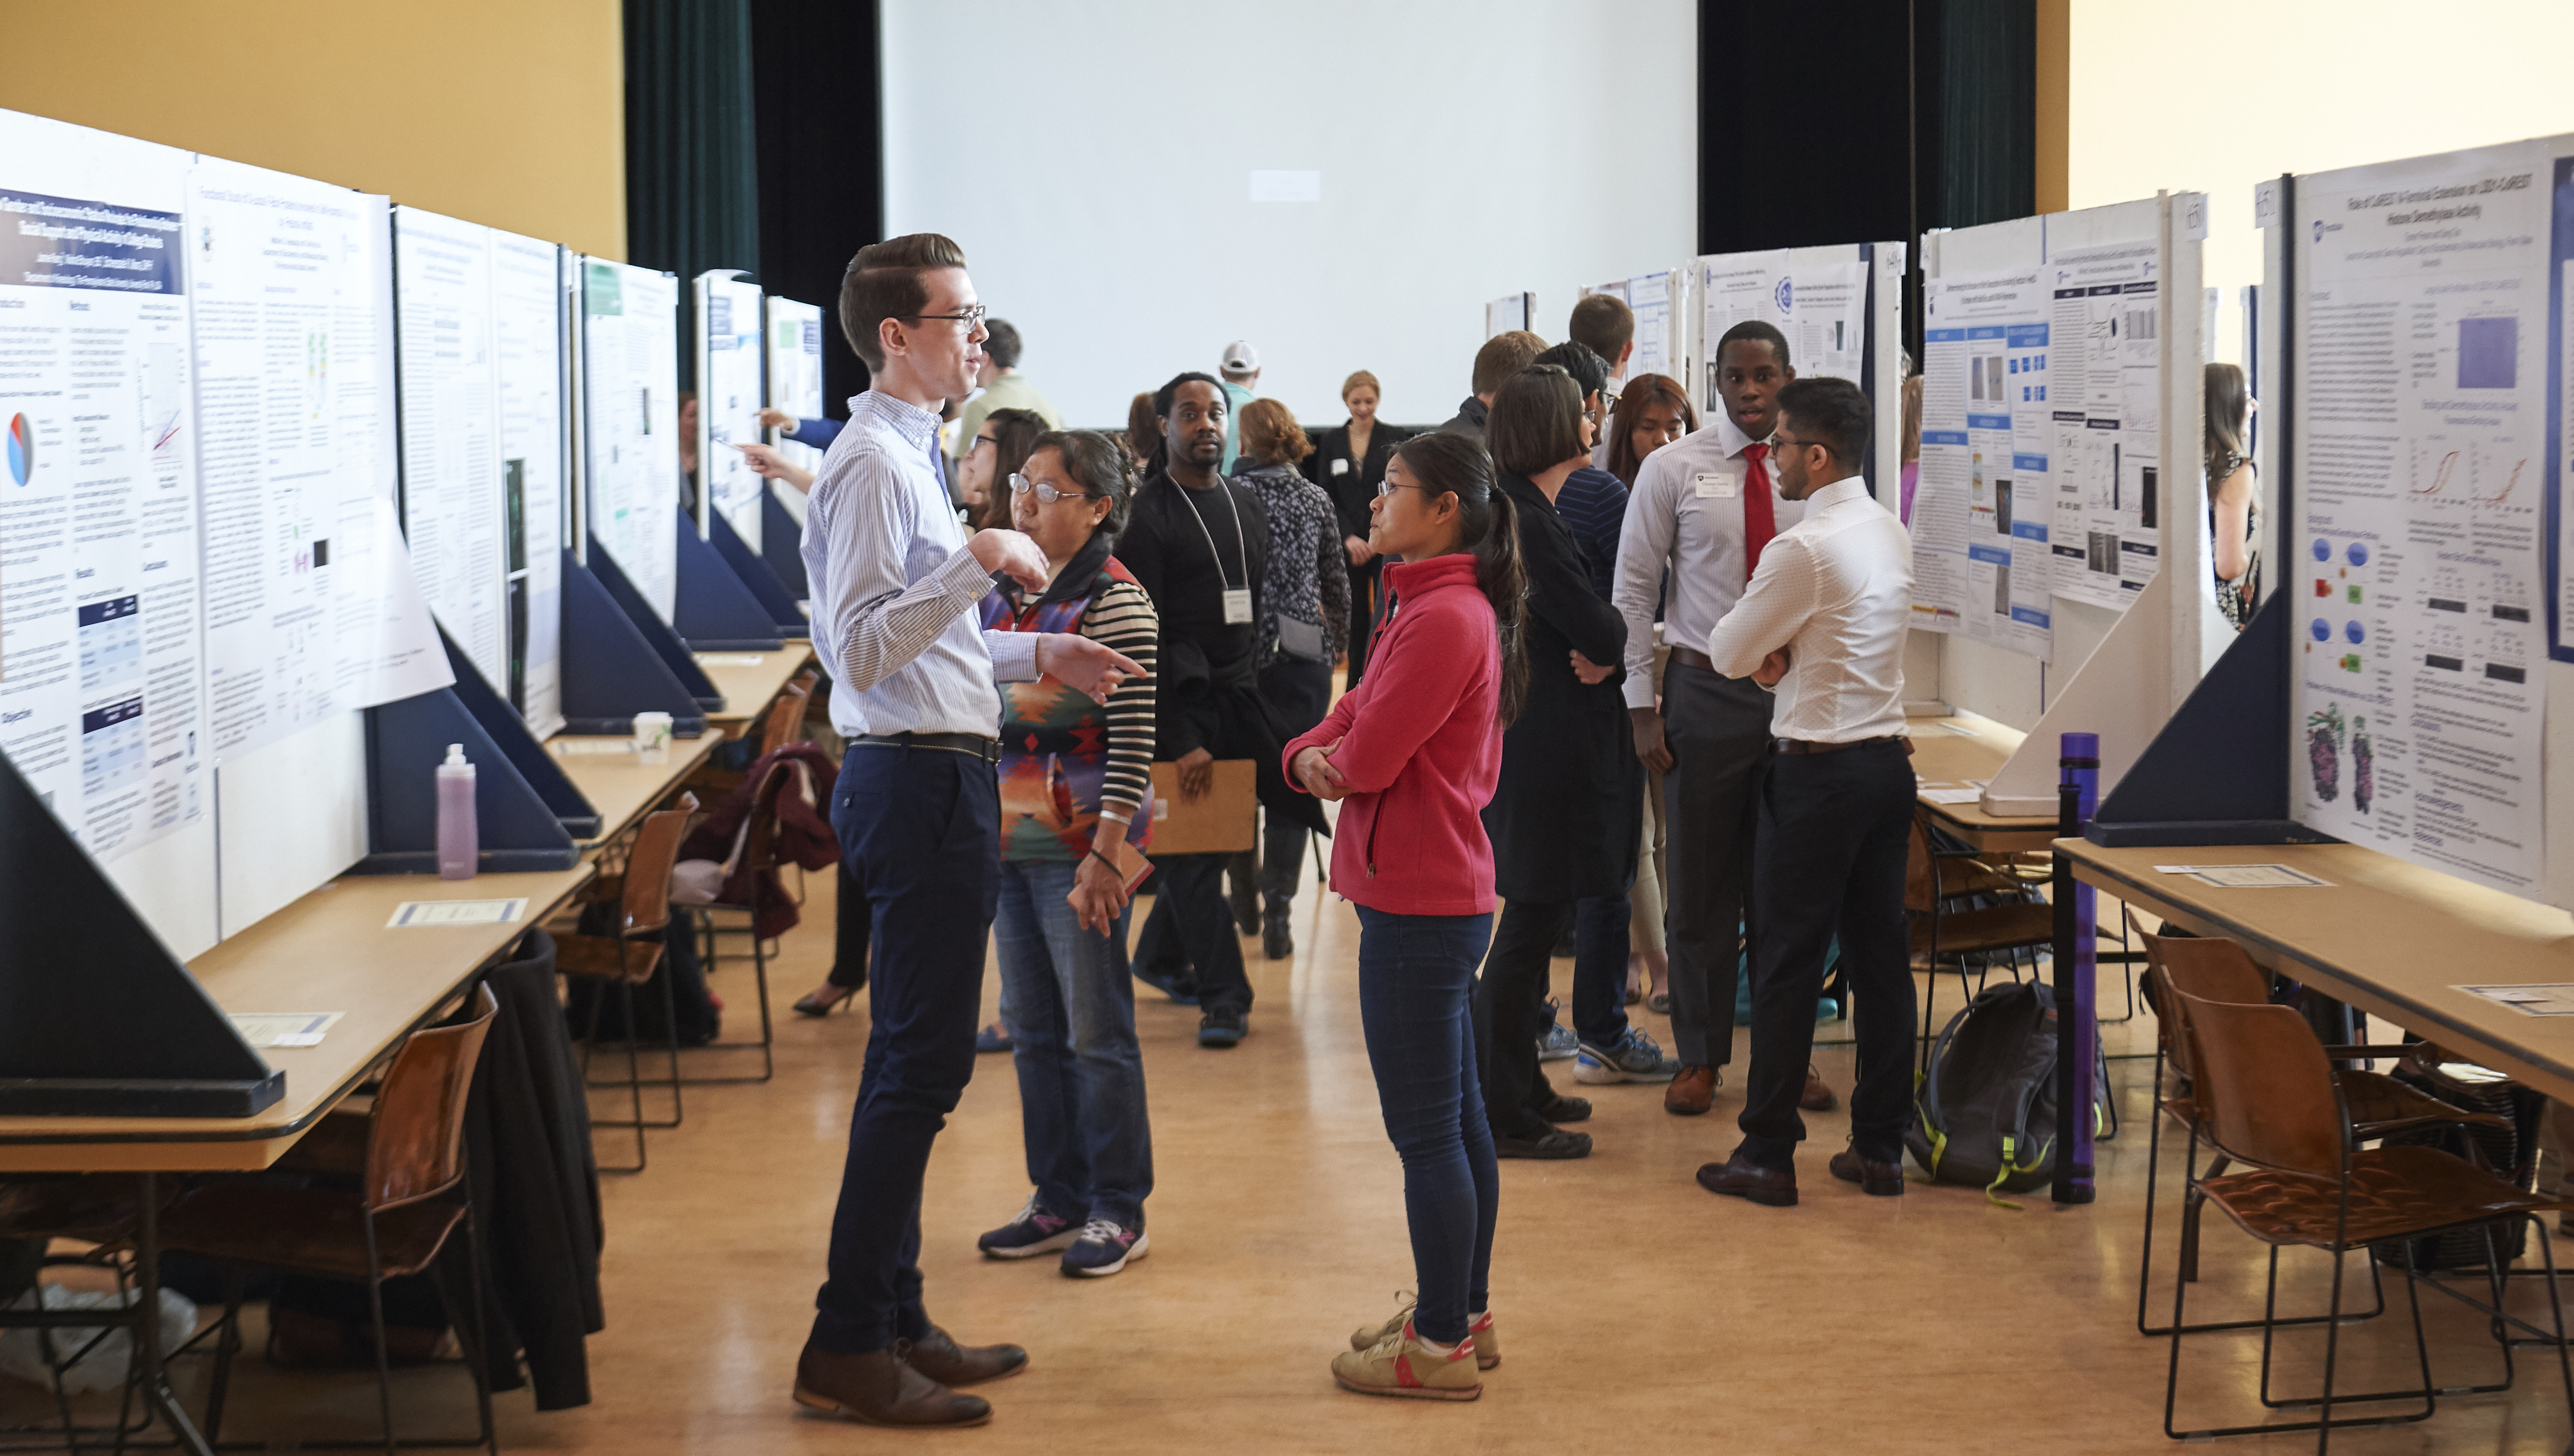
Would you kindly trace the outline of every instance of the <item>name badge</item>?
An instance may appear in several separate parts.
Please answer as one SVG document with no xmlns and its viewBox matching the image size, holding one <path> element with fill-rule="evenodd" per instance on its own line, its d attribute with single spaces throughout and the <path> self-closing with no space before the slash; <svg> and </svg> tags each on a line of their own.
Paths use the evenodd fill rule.
<svg viewBox="0 0 2574 1456">
<path fill-rule="evenodd" d="M 1344 458 L 1331 461 L 1330 474 L 1336 476 L 1347 475 L 1350 471 L 1350 461 Z"/>
<path fill-rule="evenodd" d="M 1248 588 L 1236 589 L 1225 589 L 1222 593 L 1223 621 L 1225 625 L 1250 625 L 1254 620 L 1252 593 Z"/>
<path fill-rule="evenodd" d="M 1741 478 L 1733 473 L 1698 473 L 1694 478 L 1695 496 L 1701 499 L 1731 499 L 1739 496 L 1741 489 Z"/>
</svg>

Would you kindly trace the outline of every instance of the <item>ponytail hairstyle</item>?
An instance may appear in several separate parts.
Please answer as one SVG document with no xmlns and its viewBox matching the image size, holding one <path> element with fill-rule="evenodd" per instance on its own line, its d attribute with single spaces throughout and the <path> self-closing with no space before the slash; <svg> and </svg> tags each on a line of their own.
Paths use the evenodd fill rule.
<svg viewBox="0 0 2574 1456">
<path fill-rule="evenodd" d="M 1493 463 L 1482 446 L 1467 436 L 1443 432 L 1416 436 L 1397 447 L 1396 453 L 1420 485 L 1434 497 L 1451 493 L 1458 499 L 1462 526 L 1459 547 L 1475 559 L 1477 584 L 1495 613 L 1502 668 L 1498 718 L 1504 728 L 1515 722 L 1525 706 L 1529 675 L 1525 646 L 1526 582 L 1519 549 L 1517 513 L 1511 498 L 1497 488 Z"/>
</svg>

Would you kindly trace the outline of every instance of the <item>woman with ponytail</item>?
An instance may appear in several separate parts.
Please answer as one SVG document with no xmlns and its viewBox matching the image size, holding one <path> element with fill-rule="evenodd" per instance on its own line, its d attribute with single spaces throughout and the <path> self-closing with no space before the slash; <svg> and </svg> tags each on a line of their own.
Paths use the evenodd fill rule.
<svg viewBox="0 0 2574 1456">
<path fill-rule="evenodd" d="M 1288 777 L 1317 798 L 1342 800 L 1330 874 L 1333 888 L 1356 904 L 1362 927 L 1359 978 L 1363 1029 L 1388 1131 L 1402 1162 L 1418 1304 L 1361 1330 L 1331 1364 L 1339 1384 L 1362 1393 L 1464 1401 L 1481 1394 L 1480 1371 L 1500 1363 L 1487 1289 L 1499 1191 L 1495 1149 L 1482 1101 L 1471 999 L 1475 972 L 1489 942 L 1495 898 L 1492 850 L 1480 814 L 1500 774 L 1503 729 L 1519 712 L 1527 691 L 1517 519 L 1481 446 L 1461 435 L 1428 434 L 1397 448 L 1371 510 L 1369 547 L 1387 561 L 1382 583 L 1390 600 L 1363 679 L 1322 723 L 1284 748 Z"/>
</svg>

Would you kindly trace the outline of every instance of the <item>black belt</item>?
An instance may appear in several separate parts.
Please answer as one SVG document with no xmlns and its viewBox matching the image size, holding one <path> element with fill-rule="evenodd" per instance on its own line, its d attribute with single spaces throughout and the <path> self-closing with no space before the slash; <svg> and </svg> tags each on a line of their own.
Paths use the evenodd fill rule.
<svg viewBox="0 0 2574 1456">
<path fill-rule="evenodd" d="M 997 764 L 1000 754 L 1000 744 L 995 737 L 961 732 L 906 732 L 886 735 L 866 734 L 846 739 L 848 745 L 896 747 L 907 749 L 919 748 L 953 752 L 977 757 L 987 763 Z"/>
<path fill-rule="evenodd" d="M 1850 741 L 1827 741 L 1786 738 L 1773 739 L 1772 748 L 1774 753 L 1788 755 L 1827 754 L 1852 749 L 1886 745 L 1903 744 L 1908 755 L 1913 749 L 1909 735 L 1897 734 Z"/>
</svg>

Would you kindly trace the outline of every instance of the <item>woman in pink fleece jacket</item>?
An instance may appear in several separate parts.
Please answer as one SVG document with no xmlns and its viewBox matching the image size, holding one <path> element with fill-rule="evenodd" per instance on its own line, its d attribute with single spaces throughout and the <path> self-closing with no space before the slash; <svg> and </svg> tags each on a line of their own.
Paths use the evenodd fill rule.
<svg viewBox="0 0 2574 1456">
<path fill-rule="evenodd" d="M 1461 435 L 1435 434 L 1408 441 L 1395 452 L 1372 510 L 1369 546 L 1392 562 L 1382 578 L 1392 603 L 1374 641 L 1365 678 L 1322 723 L 1284 748 L 1289 777 L 1309 793 L 1343 802 L 1333 839 L 1332 887 L 1356 903 L 1362 926 L 1359 977 L 1364 1033 L 1387 1127 L 1404 1167 L 1418 1305 L 1359 1331 L 1331 1366 L 1341 1386 L 1367 1394 L 1471 1400 L 1481 1393 L 1480 1371 L 1500 1362 L 1487 1291 L 1498 1194 L 1497 1162 L 1481 1098 L 1471 1007 L 1473 978 L 1489 942 L 1495 897 L 1492 849 L 1480 816 L 1498 780 L 1503 730 L 1524 700 L 1527 672 L 1520 644 L 1524 592 L 1514 512 L 1481 445 Z"/>
</svg>

